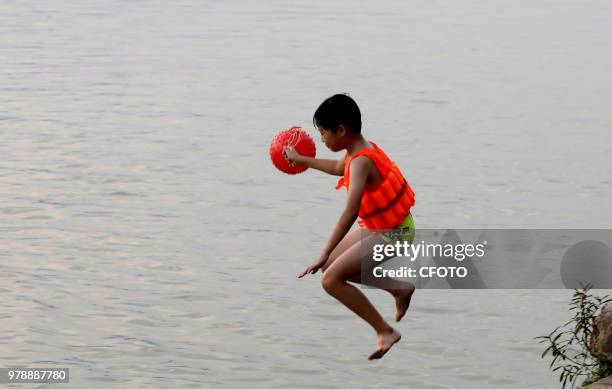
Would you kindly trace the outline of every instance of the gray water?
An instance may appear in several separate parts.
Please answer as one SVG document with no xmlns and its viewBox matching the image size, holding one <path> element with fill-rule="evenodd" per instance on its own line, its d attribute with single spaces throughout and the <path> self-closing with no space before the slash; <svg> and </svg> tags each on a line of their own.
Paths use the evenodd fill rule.
<svg viewBox="0 0 612 389">
<path fill-rule="evenodd" d="M 464 388 L 558 388 L 557 378 L 539 356 L 543 348 L 532 337 L 545 334 L 569 318 L 566 308 L 571 291 L 498 291 L 421 290 L 416 293 L 409 313 L 398 327 L 404 338 L 382 361 L 367 362 L 376 338 L 369 327 L 321 290 L 318 275 L 299 280 L 295 276 L 316 257 L 339 215 L 346 194 L 334 190 L 335 178 L 310 171 L 295 177 L 280 174 L 268 160 L 269 141 L 277 131 L 295 124 L 311 129 L 311 115 L 320 102 L 335 92 L 349 92 L 362 108 L 365 136 L 381 145 L 402 169 L 418 196 L 413 212 L 418 228 L 610 228 L 612 146 L 607 133 L 612 128 L 611 33 L 612 4 L 608 1 L 334 2 L 258 1 L 5 1 L 0 2 L 0 245 L 0 348 L 0 366 L 69 366 L 72 381 L 64 388 L 353 387 Z M 368 289 L 366 293 L 391 321 L 394 302 L 381 292 Z M 335 157 L 318 142 L 319 156 Z"/>
</svg>

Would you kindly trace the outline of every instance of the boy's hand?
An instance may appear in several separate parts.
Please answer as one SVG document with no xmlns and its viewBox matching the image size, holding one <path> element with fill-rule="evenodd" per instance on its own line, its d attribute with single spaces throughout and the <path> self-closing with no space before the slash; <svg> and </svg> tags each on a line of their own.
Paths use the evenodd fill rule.
<svg viewBox="0 0 612 389">
<path fill-rule="evenodd" d="M 284 155 L 291 163 L 299 165 L 302 164 L 300 158 L 302 157 L 293 147 L 289 146 L 287 146 L 286 148 L 285 146 L 283 153 Z"/>
<path fill-rule="evenodd" d="M 321 254 L 318 259 L 305 269 L 302 273 L 298 275 L 298 278 L 301 278 L 307 274 L 314 274 L 325 264 L 329 257 L 329 255 L 327 254 Z"/>
</svg>

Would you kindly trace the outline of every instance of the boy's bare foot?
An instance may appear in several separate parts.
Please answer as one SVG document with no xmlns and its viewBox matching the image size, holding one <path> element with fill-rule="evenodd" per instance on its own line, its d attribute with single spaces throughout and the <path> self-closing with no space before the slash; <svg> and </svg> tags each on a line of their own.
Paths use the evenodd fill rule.
<svg viewBox="0 0 612 389">
<path fill-rule="evenodd" d="M 396 303 L 396 321 L 399 322 L 403 317 L 406 313 L 410 305 L 411 298 L 415 290 L 414 286 L 410 287 L 412 288 L 406 289 L 397 289 L 390 292 L 394 296 Z"/>
<path fill-rule="evenodd" d="M 376 349 L 368 358 L 369 360 L 378 359 L 382 358 L 394 344 L 398 342 L 401 338 L 401 334 L 397 331 L 390 327 L 390 330 L 378 334 Z"/>
</svg>

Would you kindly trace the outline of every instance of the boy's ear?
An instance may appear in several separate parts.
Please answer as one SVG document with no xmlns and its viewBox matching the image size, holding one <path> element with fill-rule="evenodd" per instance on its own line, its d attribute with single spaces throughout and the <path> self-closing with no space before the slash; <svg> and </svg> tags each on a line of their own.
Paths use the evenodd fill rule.
<svg viewBox="0 0 612 389">
<path fill-rule="evenodd" d="M 341 123 L 338 127 L 338 134 L 341 136 L 343 136 L 347 134 L 347 128 L 342 124 Z"/>
</svg>

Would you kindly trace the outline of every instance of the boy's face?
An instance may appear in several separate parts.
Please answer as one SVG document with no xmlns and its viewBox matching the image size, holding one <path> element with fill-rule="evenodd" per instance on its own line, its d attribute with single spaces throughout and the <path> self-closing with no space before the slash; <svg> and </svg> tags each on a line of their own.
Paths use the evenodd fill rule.
<svg viewBox="0 0 612 389">
<path fill-rule="evenodd" d="M 339 128 L 335 133 L 328 129 L 322 129 L 317 127 L 317 128 L 321 135 L 321 141 L 332 151 L 336 152 L 344 149 L 343 142 L 345 131 L 343 128 Z"/>
</svg>

